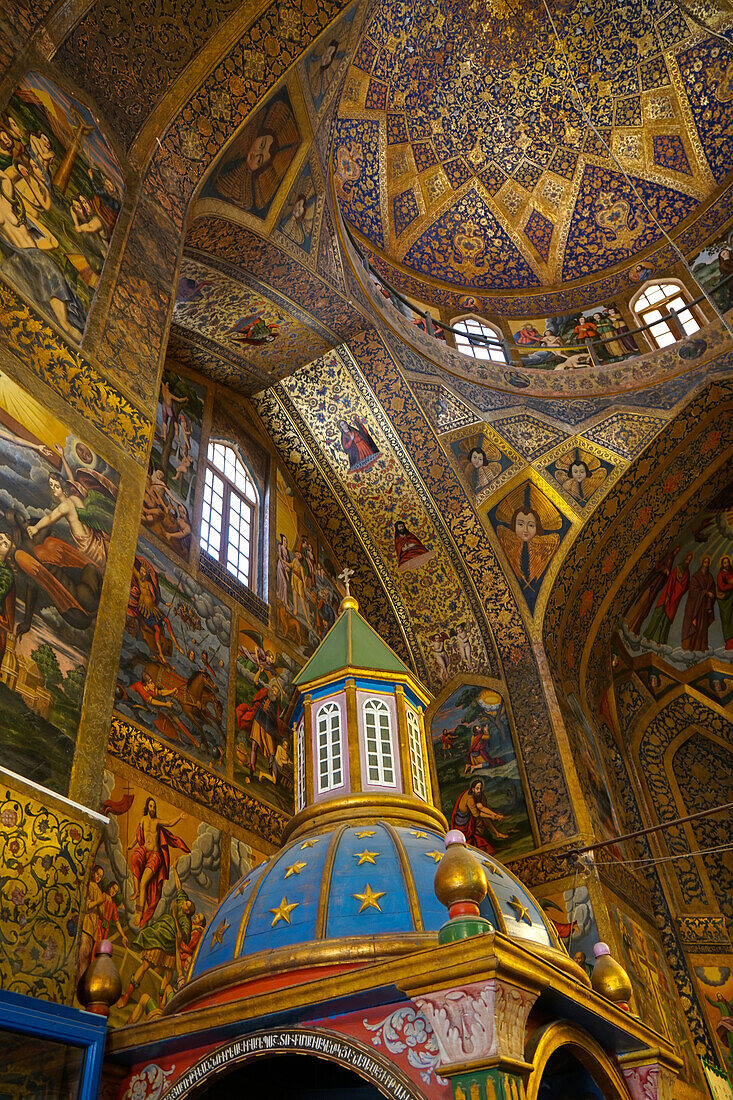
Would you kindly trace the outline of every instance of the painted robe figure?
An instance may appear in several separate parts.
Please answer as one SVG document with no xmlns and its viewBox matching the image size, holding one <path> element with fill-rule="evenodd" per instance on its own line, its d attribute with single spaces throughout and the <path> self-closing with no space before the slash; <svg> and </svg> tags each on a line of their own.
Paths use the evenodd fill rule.
<svg viewBox="0 0 733 1100">
<path fill-rule="evenodd" d="M 725 643 L 726 650 L 733 649 L 733 567 L 730 556 L 724 555 L 720 560 L 720 564 L 716 582 L 716 592 L 721 622 L 721 627 Z"/>
<path fill-rule="evenodd" d="M 416 568 L 430 560 L 434 555 L 434 551 L 428 549 L 417 536 L 410 532 L 403 521 L 396 521 L 394 533 L 395 549 L 398 566 L 398 570 L 402 572 Z"/>
<path fill-rule="evenodd" d="M 647 616 L 665 585 L 673 568 L 675 558 L 680 549 L 679 544 L 657 564 L 646 579 L 641 594 L 628 616 L 627 625 L 631 632 L 638 635 Z"/>
<path fill-rule="evenodd" d="M 482 779 L 474 779 L 469 787 L 457 800 L 451 818 L 451 828 L 460 830 L 464 835 L 468 843 L 491 855 L 495 852 L 495 848 L 486 837 L 484 833 L 487 828 L 498 838 L 505 838 L 504 834 L 500 833 L 492 823 L 502 819 L 503 815 L 492 810 L 486 805 Z"/>
<path fill-rule="evenodd" d="M 380 454 L 378 447 L 368 430 L 366 422 L 358 416 L 354 416 L 351 424 L 341 419 L 337 423 L 341 436 L 341 445 L 348 459 L 350 472 L 367 469 L 374 463 Z"/>
<path fill-rule="evenodd" d="M 661 592 L 648 627 L 645 632 L 645 637 L 662 645 L 667 644 L 671 627 L 677 613 L 681 600 L 689 588 L 690 582 L 689 566 L 693 555 L 688 553 L 681 564 L 671 571 Z"/>
<path fill-rule="evenodd" d="M 716 595 L 715 580 L 710 571 L 710 556 L 702 557 L 700 568 L 690 578 L 688 594 L 683 619 L 681 644 L 683 649 L 695 652 L 705 652 L 708 648 L 708 630 L 713 621 Z"/>
<path fill-rule="evenodd" d="M 182 819 L 182 813 L 171 823 L 163 823 L 157 817 L 157 806 L 154 798 L 148 798 L 136 834 L 136 840 L 130 847 L 130 864 L 135 881 L 134 899 L 136 904 L 136 910 L 140 915 L 139 927 L 143 928 L 151 919 L 160 900 L 164 884 L 170 874 L 170 858 L 169 847 L 174 847 L 187 853 L 191 851 L 182 839 L 171 832 L 172 827 Z"/>
</svg>

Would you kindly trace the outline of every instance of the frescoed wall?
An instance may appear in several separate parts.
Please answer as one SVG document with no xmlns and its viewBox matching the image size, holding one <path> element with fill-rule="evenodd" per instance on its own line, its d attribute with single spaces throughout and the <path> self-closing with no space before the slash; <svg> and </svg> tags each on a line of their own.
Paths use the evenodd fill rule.
<svg viewBox="0 0 733 1100">
<path fill-rule="evenodd" d="M 281 647 L 275 638 L 240 619 L 239 625 L 236 690 L 236 721 L 234 775 L 235 780 L 246 785 L 249 793 L 289 814 L 294 812 L 293 738 L 289 723 L 293 705 L 293 680 L 301 665 Z"/>
<path fill-rule="evenodd" d="M 733 653 L 733 496 L 730 487 L 723 491 L 680 537 L 676 545 L 657 562 L 643 582 L 636 597 L 627 609 L 621 633 L 627 651 L 632 655 L 656 654 L 676 668 L 689 669 L 708 656 L 729 664 Z"/>
<path fill-rule="evenodd" d="M 720 955 L 715 961 L 695 963 L 693 970 L 701 996 L 703 1005 L 722 1052 L 729 1077 L 733 1080 L 733 956 Z"/>
<path fill-rule="evenodd" d="M 341 590 L 337 578 L 340 568 L 318 536 L 299 497 L 295 495 L 278 468 L 277 481 L 276 608 L 278 634 L 305 656 L 310 655 L 335 621 L 341 597 Z"/>
<path fill-rule="evenodd" d="M 303 61 L 303 67 L 306 77 L 304 84 L 311 96 L 316 116 L 320 115 L 329 101 L 347 62 L 348 39 L 354 25 L 354 18 L 357 10 L 355 6 L 349 9 L 330 29 L 329 33 L 321 38 L 315 47 L 308 52 Z"/>
<path fill-rule="evenodd" d="M 533 848 L 532 833 L 518 761 L 511 734 L 505 701 L 497 691 L 484 686 L 467 684 L 454 692 L 440 705 L 431 722 L 431 735 L 439 784 L 441 807 L 452 827 L 461 829 L 472 844 L 504 861 Z"/>
<path fill-rule="evenodd" d="M 592 903 L 587 886 L 581 883 L 562 890 L 542 888 L 536 891 L 539 903 L 547 917 L 551 920 L 560 939 L 570 955 L 591 976 L 594 962 L 593 946 L 602 938 L 599 934 Z"/>
<path fill-rule="evenodd" d="M 118 679 L 115 704 L 118 711 L 218 772 L 225 769 L 228 679 L 231 614 L 228 607 L 141 537 L 135 558 Z"/>
<path fill-rule="evenodd" d="M 539 487 L 530 481 L 524 481 L 512 489 L 488 510 L 488 520 L 496 533 L 508 563 L 518 583 L 522 595 L 530 611 L 534 613 L 544 578 L 570 526 L 570 521 Z"/>
<path fill-rule="evenodd" d="M 74 341 L 80 342 L 125 192 L 125 184 L 117 159 L 92 113 L 45 76 L 30 71 L 18 85 L 0 120 L 0 275 Z"/>
<path fill-rule="evenodd" d="M 480 430 L 474 430 L 453 433 L 450 438 L 451 449 L 459 465 L 463 481 L 473 498 L 480 503 L 510 477 L 518 456 L 485 424 Z"/>
<path fill-rule="evenodd" d="M 204 194 L 231 203 L 257 220 L 265 220 L 291 167 L 310 136 L 297 82 L 293 81 L 279 89 L 254 115 L 242 128 L 229 146 L 205 185 Z"/>
<path fill-rule="evenodd" d="M 93 869 L 81 926 L 80 972 L 98 940 L 109 938 L 113 945 L 113 957 L 123 980 L 123 993 L 111 1016 L 113 1026 L 158 1017 L 168 1000 L 186 980 L 198 941 L 218 903 L 221 891 L 221 835 L 219 829 L 200 820 L 165 799 L 149 793 L 142 777 L 128 780 L 121 775 L 105 771 L 102 812 L 110 818 Z"/>
<path fill-rule="evenodd" d="M 166 543 L 167 547 L 186 559 L 191 548 L 193 503 L 200 446 L 205 390 L 185 377 L 166 369 L 163 373 L 155 423 L 155 431 L 141 517 L 142 526 Z"/>
<path fill-rule="evenodd" d="M 119 481 L 118 476 L 92 449 L 6 376 L 0 375 L 0 694 L 0 755 L 5 766 L 61 793 L 67 793 L 97 612 L 105 571 Z"/>
<path fill-rule="evenodd" d="M 733 306 L 733 254 L 733 230 L 728 230 L 713 241 L 695 256 L 691 264 L 693 275 L 703 287 L 708 290 L 720 309 L 725 312 Z"/>
<path fill-rule="evenodd" d="M 585 341 L 593 341 L 593 352 L 598 364 L 620 362 L 640 353 L 638 345 L 616 304 L 609 303 L 575 313 L 540 319 L 508 321 L 517 349 L 521 356 L 523 366 L 554 370 L 562 370 L 594 365 Z M 594 342 L 608 339 L 607 344 Z"/>
<path fill-rule="evenodd" d="M 670 970 L 657 936 L 643 928 L 638 922 L 616 905 L 610 903 L 609 912 L 613 923 L 619 951 L 619 960 L 628 972 L 633 991 L 633 1006 L 640 1017 L 669 1040 L 684 1063 L 680 1076 L 690 1085 L 702 1088 L 701 1067 L 692 1044 Z"/>
<path fill-rule="evenodd" d="M 623 832 L 619 825 L 613 806 L 613 800 L 595 732 L 575 696 L 570 692 L 561 705 L 573 755 L 573 760 L 584 796 L 598 839 L 608 840 L 618 836 Z M 618 845 L 610 845 L 610 851 L 619 858 L 624 858 Z"/>
</svg>

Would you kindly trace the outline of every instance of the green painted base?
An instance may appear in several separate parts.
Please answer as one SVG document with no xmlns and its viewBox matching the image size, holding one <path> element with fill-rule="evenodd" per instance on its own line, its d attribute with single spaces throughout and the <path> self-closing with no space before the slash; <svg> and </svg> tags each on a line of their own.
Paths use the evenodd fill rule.
<svg viewBox="0 0 733 1100">
<path fill-rule="evenodd" d="M 443 925 L 439 931 L 438 936 L 438 944 L 445 944 L 476 936 L 496 932 L 494 927 L 487 919 L 480 917 L 457 917 Z"/>
<path fill-rule="evenodd" d="M 524 1100 L 525 1092 L 523 1084 L 520 1078 L 495 1068 L 487 1070 L 478 1070 L 471 1073 L 463 1073 L 450 1077 L 454 1100 Z"/>
</svg>

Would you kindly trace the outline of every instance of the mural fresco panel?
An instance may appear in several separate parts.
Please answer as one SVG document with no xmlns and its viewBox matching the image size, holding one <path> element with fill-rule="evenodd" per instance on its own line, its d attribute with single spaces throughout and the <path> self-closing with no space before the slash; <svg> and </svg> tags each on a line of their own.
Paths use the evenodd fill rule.
<svg viewBox="0 0 733 1100">
<path fill-rule="evenodd" d="M 205 396 L 205 389 L 166 368 L 162 376 L 160 393 L 156 413 L 155 430 L 141 517 L 142 526 L 166 543 L 168 547 L 187 559 L 191 543 L 191 521 L 198 463 Z"/>
<path fill-rule="evenodd" d="M 218 904 L 220 894 L 221 840 L 220 830 L 148 791 L 142 779 L 129 779 L 105 770 L 102 811 L 109 819 L 92 873 L 82 921 L 80 973 L 100 939 L 111 939 L 113 956 L 123 979 L 123 994 L 110 1015 L 112 1026 L 157 1018 L 172 995 L 187 979 L 196 946 Z"/>
<path fill-rule="evenodd" d="M 533 849 L 532 832 L 518 762 L 511 735 L 505 701 L 499 693 L 485 686 L 466 684 L 450 695 L 439 708 L 432 719 L 431 732 L 442 808 L 452 827 L 461 829 L 470 843 L 489 853 L 496 853 L 502 861 Z"/>
<path fill-rule="evenodd" d="M 512 320 L 508 322 L 524 366 L 552 370 L 565 370 L 594 365 L 585 341 L 608 340 L 604 343 L 593 343 L 594 354 L 599 364 L 616 363 L 641 353 L 616 303 L 589 308 L 579 312 L 540 319 L 524 320 Z"/>
<path fill-rule="evenodd" d="M 220 773 L 225 770 L 227 702 L 230 635 L 230 611 L 205 588 L 146 541 L 140 537 L 134 564 L 115 700 L 117 710 Z"/>
<path fill-rule="evenodd" d="M 701 1002 L 706 1013 L 711 1028 L 719 1043 L 728 1075 L 733 1079 L 733 956 L 723 955 L 707 963 L 696 963 L 692 968 L 701 997 Z"/>
<path fill-rule="evenodd" d="M 725 312 L 733 306 L 733 230 L 728 230 L 725 234 L 721 235 L 696 254 L 691 264 L 692 272 L 697 281 L 709 292 L 721 310 Z"/>
<path fill-rule="evenodd" d="M 106 562 L 120 477 L 94 451 L 5 375 L 0 375 L 0 686 L 0 742 L 4 766 L 65 795 L 67 791 Z"/>
<path fill-rule="evenodd" d="M 123 175 L 114 154 L 90 111 L 43 75 L 30 71 L 16 88 L 0 121 L 0 275 L 75 341 L 80 342 L 125 192 Z"/>
<path fill-rule="evenodd" d="M 341 598 L 341 589 L 336 579 L 340 569 L 324 543 L 319 537 L 299 497 L 295 496 L 278 468 L 277 482 L 276 606 L 277 626 L 279 634 L 305 656 L 311 654 L 336 620 Z"/>
<path fill-rule="evenodd" d="M 293 679 L 301 667 L 278 643 L 271 635 L 261 633 L 260 628 L 251 626 L 245 619 L 239 620 L 236 691 L 236 720 L 234 777 L 236 781 L 247 785 L 248 793 L 289 814 L 294 813 L 294 799 L 293 740 L 289 722 L 294 703 Z"/>
<path fill-rule="evenodd" d="M 655 563 L 626 612 L 621 631 L 624 646 L 631 655 L 650 654 L 659 656 L 677 669 L 688 670 L 709 656 L 724 664 L 730 664 L 733 657 L 733 491 L 729 485 L 681 535 L 676 545 Z M 713 692 L 725 695 L 725 679 L 715 676 Z"/>
</svg>

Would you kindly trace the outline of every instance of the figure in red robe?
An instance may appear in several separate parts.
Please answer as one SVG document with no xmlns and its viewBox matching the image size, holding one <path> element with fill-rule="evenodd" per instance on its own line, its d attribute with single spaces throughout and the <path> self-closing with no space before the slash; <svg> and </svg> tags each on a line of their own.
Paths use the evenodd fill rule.
<svg viewBox="0 0 733 1100">
<path fill-rule="evenodd" d="M 352 425 L 342 419 L 337 422 L 337 426 L 341 434 L 341 445 L 348 458 L 349 466 L 349 471 L 363 470 L 368 468 L 380 455 L 379 448 L 369 432 L 365 421 L 356 415 Z"/>
<path fill-rule="evenodd" d="M 692 553 L 688 553 L 681 564 L 674 568 L 670 573 L 666 583 L 660 594 L 654 611 L 648 627 L 645 633 L 645 637 L 661 645 L 667 644 L 671 627 L 683 596 L 688 590 L 690 583 L 689 566 L 692 559 Z"/>
<path fill-rule="evenodd" d="M 708 630 L 713 621 L 716 595 L 715 580 L 710 570 L 710 556 L 704 556 L 698 571 L 691 576 L 683 620 L 681 644 L 683 649 L 695 652 L 705 652 L 708 648 Z"/>
<path fill-rule="evenodd" d="M 191 850 L 184 841 L 170 830 L 182 819 L 183 813 L 168 824 L 157 818 L 157 805 L 154 798 L 148 797 L 143 814 L 137 828 L 136 840 L 128 849 L 131 853 L 129 860 L 135 882 L 134 898 L 136 911 L 140 916 L 138 928 L 143 928 L 152 917 L 162 894 L 163 886 L 170 873 L 170 859 L 169 848 L 174 847 L 188 854 Z"/>
<path fill-rule="evenodd" d="M 647 577 L 642 590 L 636 602 L 627 614 L 626 625 L 631 632 L 638 635 L 647 616 L 667 581 L 673 567 L 675 557 L 681 548 L 677 546 L 658 563 Z"/>
<path fill-rule="evenodd" d="M 409 531 L 403 521 L 396 521 L 394 531 L 395 549 L 399 571 L 409 570 L 425 563 L 434 556 L 434 551 L 429 550 L 416 535 Z"/>
<path fill-rule="evenodd" d="M 725 555 L 721 557 L 717 581 L 717 596 L 723 634 L 726 650 L 733 649 L 733 568 L 730 556 Z"/>
</svg>

